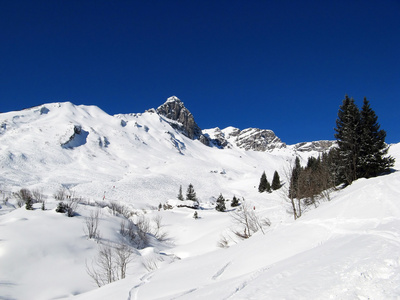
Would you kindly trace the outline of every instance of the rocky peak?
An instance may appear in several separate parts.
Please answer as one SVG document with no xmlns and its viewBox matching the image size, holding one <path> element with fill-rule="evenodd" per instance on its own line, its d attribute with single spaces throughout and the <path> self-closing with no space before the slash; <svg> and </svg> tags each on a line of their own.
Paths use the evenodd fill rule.
<svg viewBox="0 0 400 300">
<path fill-rule="evenodd" d="M 286 144 L 281 141 L 275 134 L 272 130 L 261 129 L 255 128 L 249 128 L 235 133 L 236 137 L 236 145 L 241 148 L 248 150 L 262 151 L 271 150 L 275 148 L 281 148 L 286 147 Z"/>
<path fill-rule="evenodd" d="M 157 108 L 156 112 L 161 115 L 169 119 L 178 122 L 176 123 L 170 123 L 173 127 L 181 131 L 183 134 L 192 139 L 196 139 L 200 138 L 202 133 L 200 127 L 196 123 L 193 116 L 190 112 L 184 105 L 184 104 L 177 96 L 173 96 L 168 98 L 166 102 L 162 105 Z"/>
<path fill-rule="evenodd" d="M 307 142 L 299 143 L 294 145 L 294 149 L 297 151 L 305 152 L 314 151 L 321 152 L 325 152 L 336 146 L 336 141 L 322 140 L 320 141 Z"/>
<path fill-rule="evenodd" d="M 211 144 L 218 147 L 223 148 L 230 148 L 234 146 L 247 150 L 260 151 L 264 151 L 271 150 L 277 148 L 283 148 L 287 145 L 281 141 L 275 134 L 272 130 L 266 130 L 255 128 L 250 128 L 242 130 L 232 127 L 228 127 L 222 130 L 217 127 L 217 128 L 202 131 L 210 138 Z"/>
</svg>

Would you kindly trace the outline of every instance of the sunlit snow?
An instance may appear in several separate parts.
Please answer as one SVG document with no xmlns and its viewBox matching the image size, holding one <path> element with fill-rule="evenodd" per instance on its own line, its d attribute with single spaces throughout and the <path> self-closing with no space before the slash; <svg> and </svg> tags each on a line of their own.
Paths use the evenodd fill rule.
<svg viewBox="0 0 400 300">
<path fill-rule="evenodd" d="M 69 102 L 48 104 L 22 111 L 0 114 L 0 299 L 223 299 L 392 299 L 400 296 L 400 183 L 399 162 L 391 174 L 369 179 L 360 179 L 345 189 L 332 192 L 331 201 L 321 200 L 318 208 L 309 208 L 301 218 L 294 222 L 286 197 L 287 191 L 285 187 L 270 194 L 258 192 L 258 185 L 263 170 L 270 181 L 276 169 L 285 183 L 289 168 L 298 154 L 304 164 L 308 156 L 319 154 L 315 152 L 296 152 L 292 146 L 265 152 L 245 151 L 234 146 L 229 149 L 210 148 L 181 134 L 155 112 L 111 116 L 94 106 L 76 106 Z M 84 229 L 85 218 L 97 207 L 87 205 L 111 201 L 129 206 L 134 221 L 142 215 L 152 221 L 158 215 L 169 238 L 162 243 L 152 238 L 150 247 L 136 250 L 125 279 L 98 288 L 86 271 L 86 264 L 92 262 L 97 253 L 98 243 L 87 238 Z M 235 196 L 252 207 L 260 218 L 269 218 L 271 226 L 244 241 L 232 240 L 229 248 L 217 247 L 222 236 L 229 236 L 234 225 L 230 211 L 235 210 L 227 203 L 228 212 L 218 212 L 213 208 L 220 193 L 228 200 Z M 114 216 L 108 207 L 100 209 L 99 229 L 102 242 L 117 243 L 122 239 L 119 233 L 122 216 Z M 34 211 L 18 208 L 11 194 L 22 188 L 41 191 L 46 197 L 46 211 L 41 210 L 41 203 L 34 204 Z M 73 218 L 54 212 L 58 202 L 53 196 L 63 187 L 83 199 Z M 194 186 L 199 202 L 198 219 L 193 218 L 195 209 L 177 206 L 177 196 L 181 185 L 184 196 L 190 182 Z M 400 161 L 400 144 L 391 145 L 390 154 Z M 159 205 L 170 204 L 174 208 L 169 210 L 159 209 Z M 226 128 L 225 135 L 235 128 Z"/>
</svg>

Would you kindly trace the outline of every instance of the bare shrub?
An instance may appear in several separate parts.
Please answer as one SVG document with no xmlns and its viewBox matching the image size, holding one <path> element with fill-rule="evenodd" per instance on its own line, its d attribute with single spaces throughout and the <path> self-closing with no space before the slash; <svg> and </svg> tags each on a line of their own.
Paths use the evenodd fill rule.
<svg viewBox="0 0 400 300">
<path fill-rule="evenodd" d="M 119 279 L 124 279 L 126 276 L 127 264 L 133 260 L 133 253 L 132 248 L 125 244 L 121 244 L 116 247 L 115 251 L 116 259 L 116 263 L 119 271 L 118 275 Z"/>
<path fill-rule="evenodd" d="M 33 191 L 32 189 L 32 194 L 33 198 L 37 201 L 36 202 L 42 203 L 44 202 L 44 198 L 45 198 L 43 193 L 42 190 L 38 189 L 34 189 Z"/>
<path fill-rule="evenodd" d="M 67 196 L 67 190 L 63 187 L 62 187 L 53 195 L 54 199 L 55 199 L 59 201 L 62 201 L 66 200 Z"/>
<path fill-rule="evenodd" d="M 167 241 L 169 238 L 167 232 L 166 232 L 161 229 L 165 226 L 162 223 L 162 216 L 160 215 L 155 215 L 152 220 L 155 224 L 155 228 L 153 233 L 157 240 L 162 241 Z"/>
<path fill-rule="evenodd" d="M 100 212 L 99 209 L 94 210 L 96 211 L 91 211 L 89 216 L 85 218 L 85 224 L 84 231 L 87 236 L 88 234 L 88 238 L 91 239 L 98 239 L 99 237 L 99 233 L 98 229 L 99 219 Z"/>
<path fill-rule="evenodd" d="M 235 223 L 241 227 L 232 231 L 238 237 L 242 239 L 246 239 L 250 237 L 255 233 L 260 230 L 264 233 L 263 227 L 271 225 L 270 221 L 266 218 L 262 219 L 258 217 L 254 210 L 248 204 L 243 201 L 243 203 L 239 209 L 231 213 L 232 218 L 233 218 Z"/>
<path fill-rule="evenodd" d="M 128 219 L 131 215 L 129 208 L 129 207 L 126 206 L 122 204 L 118 203 L 114 201 L 110 201 L 108 205 L 107 205 L 111 210 L 113 215 L 115 215 L 119 214 L 123 216 Z"/>
<path fill-rule="evenodd" d="M 130 220 L 124 221 L 126 220 L 122 220 L 120 224 L 120 234 L 128 240 L 128 242 L 133 243 L 131 244 L 138 245 L 140 242 L 140 240 L 137 234 L 137 229 L 134 223 Z"/>
<path fill-rule="evenodd" d="M 92 263 L 91 267 L 86 264 L 86 270 L 88 274 L 95 282 L 99 287 L 117 280 L 117 271 L 112 252 L 113 252 L 110 245 L 100 245 L 98 250 L 98 254 L 96 258 Z"/>
<path fill-rule="evenodd" d="M 139 244 L 138 246 L 143 248 L 148 245 L 149 240 L 148 239 L 148 233 L 150 233 L 150 224 L 149 220 L 145 217 L 143 216 L 139 216 L 137 220 L 136 227 L 137 225 L 137 234 L 139 238 Z"/>
<path fill-rule="evenodd" d="M 125 244 L 121 244 L 114 247 L 108 245 L 100 245 L 98 249 L 98 253 L 96 258 L 95 258 L 90 267 L 86 261 L 86 270 L 88 274 L 95 282 L 99 287 L 104 285 L 126 277 L 126 272 L 128 264 L 133 260 L 133 253 L 132 248 Z"/>
</svg>

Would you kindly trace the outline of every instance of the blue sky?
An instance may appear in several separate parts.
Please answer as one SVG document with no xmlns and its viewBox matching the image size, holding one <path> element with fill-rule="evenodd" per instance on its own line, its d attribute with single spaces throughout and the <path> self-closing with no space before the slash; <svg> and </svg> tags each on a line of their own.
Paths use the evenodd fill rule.
<svg viewBox="0 0 400 300">
<path fill-rule="evenodd" d="M 0 112 L 17 110 L 49 102 L 71 101 L 75 104 L 97 105 L 109 114 L 140 112 L 161 105 L 170 96 L 177 95 L 193 114 L 200 128 L 236 126 L 241 129 L 252 127 L 271 129 L 287 144 L 332 138 L 339 106 L 346 94 L 354 98 L 361 108 L 363 97 L 367 97 L 379 118 L 380 127 L 387 131 L 387 143 L 400 142 L 399 126 L 400 96 L 400 1 L 341 0 L 329 1 L 234 1 L 153 1 L 73 1 L 20 1 L 0 1 Z"/>
</svg>

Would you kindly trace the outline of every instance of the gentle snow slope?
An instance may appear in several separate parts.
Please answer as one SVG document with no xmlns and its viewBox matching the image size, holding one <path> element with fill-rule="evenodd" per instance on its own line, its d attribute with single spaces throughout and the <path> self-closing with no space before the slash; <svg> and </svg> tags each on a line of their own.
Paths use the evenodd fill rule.
<svg viewBox="0 0 400 300">
<path fill-rule="evenodd" d="M 190 258 L 173 263 L 142 278 L 141 284 L 133 285 L 127 281 L 107 286 L 86 295 L 79 296 L 78 299 L 106 299 L 112 295 L 114 291 L 123 289 L 131 294 L 128 299 L 292 299 L 388 299 L 400 296 L 400 204 L 399 200 L 400 172 L 376 178 L 358 180 L 344 190 L 335 193 L 331 202 L 325 202 L 318 209 L 311 211 L 295 222 L 285 222 L 265 235 L 259 234 L 246 241 L 227 249 L 213 252 L 202 256 Z M 399 158 L 399 144 L 392 149 Z"/>
</svg>

